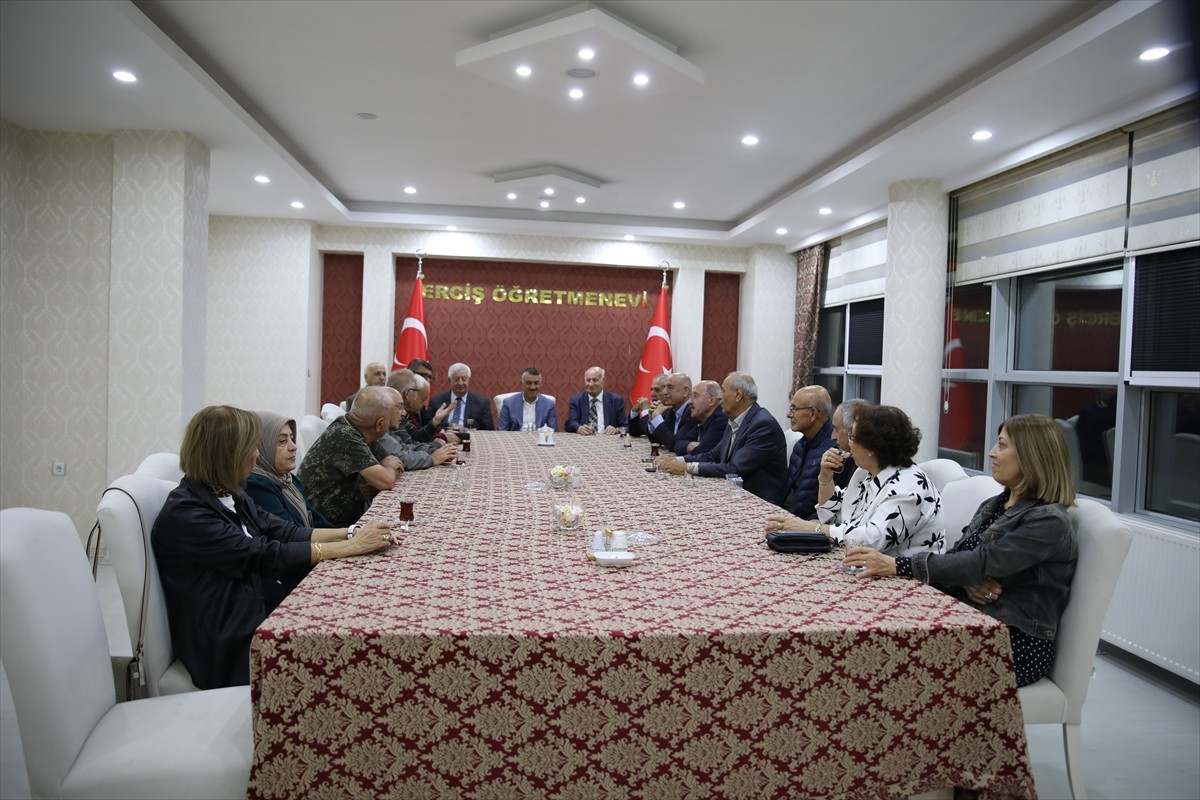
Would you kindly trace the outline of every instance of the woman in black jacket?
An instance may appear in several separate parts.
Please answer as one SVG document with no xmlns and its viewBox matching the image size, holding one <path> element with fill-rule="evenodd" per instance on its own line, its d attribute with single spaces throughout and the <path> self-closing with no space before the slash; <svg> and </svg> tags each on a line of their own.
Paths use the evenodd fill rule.
<svg viewBox="0 0 1200 800">
<path fill-rule="evenodd" d="M 376 551 L 394 542 L 385 522 L 351 527 L 355 530 L 304 527 L 285 521 L 258 508 L 242 490 L 259 451 L 259 421 L 252 413 L 228 406 L 210 406 L 197 413 L 190 421 L 181 444 L 180 465 L 186 475 L 166 501 L 152 529 L 152 543 L 166 599 L 174 649 L 199 689 L 207 689 L 249 683 L 249 648 L 254 631 L 286 594 L 275 580 L 327 558 L 338 558 Z"/>
</svg>

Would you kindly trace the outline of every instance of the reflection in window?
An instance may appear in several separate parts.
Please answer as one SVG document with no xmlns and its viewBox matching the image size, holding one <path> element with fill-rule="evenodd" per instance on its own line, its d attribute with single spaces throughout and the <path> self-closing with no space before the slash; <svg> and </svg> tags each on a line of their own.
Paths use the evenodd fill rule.
<svg viewBox="0 0 1200 800">
<path fill-rule="evenodd" d="M 950 369 L 980 369 L 989 367 L 989 353 L 991 284 L 955 288 L 948 334 L 946 367 Z"/>
<path fill-rule="evenodd" d="M 940 419 L 938 449 L 938 457 L 955 460 L 967 469 L 982 470 L 985 454 L 989 448 L 985 414 L 987 403 L 987 382 L 951 381 L 944 395 L 946 402 Z"/>
<path fill-rule="evenodd" d="M 844 380 L 843 376 L 838 374 L 815 374 L 813 377 L 813 384 L 825 387 L 828 391 L 832 402 L 835 407 L 843 401 L 844 397 L 843 392 Z"/>
<path fill-rule="evenodd" d="M 1117 264 L 1064 274 L 1058 273 L 1051 277 L 1035 276 L 1019 280 L 1018 293 L 1016 368 L 1027 370 L 1086 371 L 1116 372 L 1119 368 L 1122 276 L 1122 266 Z"/>
<path fill-rule="evenodd" d="M 1146 509 L 1188 519 L 1200 521 L 1200 393 L 1155 392 L 1151 394 L 1148 466 L 1146 485 Z"/>
<path fill-rule="evenodd" d="M 863 399 L 873 404 L 879 404 L 881 396 L 881 378 L 873 376 L 857 376 L 855 380 L 857 387 L 855 394 L 857 398 Z"/>
<path fill-rule="evenodd" d="M 1110 387 L 1045 386 L 1024 385 L 1015 387 L 1014 414 L 1033 413 L 1047 414 L 1058 420 L 1066 438 L 1072 462 L 1072 472 L 1077 490 L 1087 495 L 1107 499 L 1111 498 L 1113 456 L 1116 431 L 1116 389 Z"/>
<path fill-rule="evenodd" d="M 817 343 L 814 362 L 816 367 L 832 367 L 844 365 L 845 341 L 845 319 L 846 307 L 842 305 L 834 307 L 821 309 L 819 313 Z"/>
</svg>

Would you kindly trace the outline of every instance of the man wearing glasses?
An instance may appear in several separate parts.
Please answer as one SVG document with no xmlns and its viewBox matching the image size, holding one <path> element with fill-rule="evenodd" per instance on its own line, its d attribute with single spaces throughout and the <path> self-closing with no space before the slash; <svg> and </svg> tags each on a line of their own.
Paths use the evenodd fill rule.
<svg viewBox="0 0 1200 800">
<path fill-rule="evenodd" d="M 832 403 L 828 391 L 818 384 L 800 388 L 794 395 L 787 415 L 793 431 L 803 435 L 794 446 L 787 470 L 784 506 L 791 514 L 806 520 L 815 519 L 821 459 L 826 451 L 837 446 L 831 419 Z M 834 480 L 848 481 L 849 474 L 838 474 Z"/>
</svg>

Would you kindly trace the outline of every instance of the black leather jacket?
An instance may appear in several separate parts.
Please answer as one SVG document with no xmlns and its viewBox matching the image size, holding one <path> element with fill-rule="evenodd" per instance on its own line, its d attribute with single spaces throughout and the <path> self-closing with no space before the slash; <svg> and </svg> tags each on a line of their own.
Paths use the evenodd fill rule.
<svg viewBox="0 0 1200 800">
<path fill-rule="evenodd" d="M 982 611 L 1037 638 L 1054 639 L 1062 612 L 1065 607 L 1077 560 L 1077 547 L 1071 523 L 1065 508 L 1060 504 L 1021 499 L 1003 513 L 981 535 L 980 545 L 972 550 L 955 549 L 945 554 L 917 553 L 910 557 L 913 577 L 940 587 L 967 587 L 979 585 L 986 578 L 993 578 L 1002 585 L 1001 596 L 995 601 L 979 607 Z M 985 509 L 998 498 L 991 498 L 983 503 L 976 512 L 960 545 L 981 525 Z"/>
</svg>

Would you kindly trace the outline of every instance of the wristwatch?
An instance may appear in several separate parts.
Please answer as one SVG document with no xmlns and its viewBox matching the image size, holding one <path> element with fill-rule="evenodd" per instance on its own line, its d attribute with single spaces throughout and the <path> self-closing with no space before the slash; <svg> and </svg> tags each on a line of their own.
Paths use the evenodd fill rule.
<svg viewBox="0 0 1200 800">
<path fill-rule="evenodd" d="M 347 527 L 347 539 L 352 539 L 356 530 L 361 525 L 353 524 Z"/>
</svg>

